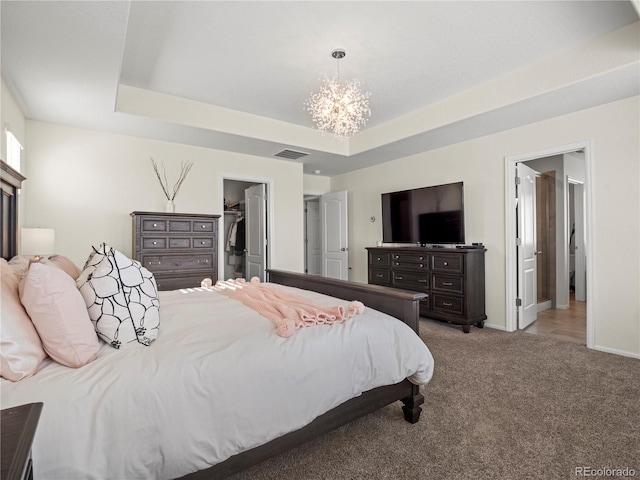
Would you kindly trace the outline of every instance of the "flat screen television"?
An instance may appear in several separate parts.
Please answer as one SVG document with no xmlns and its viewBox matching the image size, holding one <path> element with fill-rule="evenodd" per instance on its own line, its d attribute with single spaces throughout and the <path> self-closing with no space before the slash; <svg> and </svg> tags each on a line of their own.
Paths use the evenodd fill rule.
<svg viewBox="0 0 640 480">
<path fill-rule="evenodd" d="M 463 182 L 432 186 L 382 194 L 382 208 L 383 242 L 388 243 L 408 243 L 426 246 L 432 245 L 461 244 L 465 243 L 464 213 L 464 195 Z"/>
</svg>

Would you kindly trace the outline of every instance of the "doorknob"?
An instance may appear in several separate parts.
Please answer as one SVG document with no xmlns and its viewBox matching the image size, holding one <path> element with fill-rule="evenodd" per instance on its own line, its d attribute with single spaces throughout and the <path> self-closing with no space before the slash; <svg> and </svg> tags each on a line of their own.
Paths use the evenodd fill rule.
<svg viewBox="0 0 640 480">
<path fill-rule="evenodd" d="M 544 253 L 541 251 L 537 251 L 536 253 L 535 251 L 535 255 L 540 255 Z"/>
<path fill-rule="evenodd" d="M 339 250 L 343 251 L 347 251 L 349 249 L 344 247 L 343 247 Z"/>
</svg>

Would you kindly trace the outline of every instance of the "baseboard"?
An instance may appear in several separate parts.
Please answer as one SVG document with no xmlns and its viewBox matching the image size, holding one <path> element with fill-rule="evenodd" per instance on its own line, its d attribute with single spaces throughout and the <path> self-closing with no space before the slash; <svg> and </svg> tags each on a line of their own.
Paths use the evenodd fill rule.
<svg viewBox="0 0 640 480">
<path fill-rule="evenodd" d="M 596 345 L 592 348 L 595 350 L 604 352 L 633 358 L 640 359 L 640 353 L 634 352 L 630 352 L 622 350 L 605 347 Z"/>
<path fill-rule="evenodd" d="M 485 322 L 484 327 L 489 328 L 505 331 L 507 331 L 506 327 L 503 325 L 488 323 Z"/>
<path fill-rule="evenodd" d="M 640 359 L 640 353 L 634 352 L 630 352 L 622 350 L 605 347 L 597 345 L 593 347 L 593 350 L 601 351 L 607 353 L 628 357 L 638 359 Z M 484 326 L 486 328 L 491 328 L 504 331 L 508 331 L 504 325 L 485 323 Z"/>
<path fill-rule="evenodd" d="M 547 300 L 549 301 L 539 302 L 537 305 L 537 312 L 540 312 L 551 308 L 552 307 L 552 303 L 551 300 Z"/>
</svg>

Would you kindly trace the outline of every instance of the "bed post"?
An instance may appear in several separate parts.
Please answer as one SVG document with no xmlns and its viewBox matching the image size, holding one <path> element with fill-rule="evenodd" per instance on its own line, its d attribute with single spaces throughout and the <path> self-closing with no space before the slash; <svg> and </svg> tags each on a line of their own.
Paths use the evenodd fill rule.
<svg viewBox="0 0 640 480">
<path fill-rule="evenodd" d="M 424 397 L 419 391 L 419 386 L 413 384 L 412 389 L 413 390 L 412 395 L 403 398 L 402 401 L 404 405 L 402 408 L 404 415 L 405 420 L 413 424 L 418 422 L 422 409 L 420 406 L 424 403 Z"/>
</svg>

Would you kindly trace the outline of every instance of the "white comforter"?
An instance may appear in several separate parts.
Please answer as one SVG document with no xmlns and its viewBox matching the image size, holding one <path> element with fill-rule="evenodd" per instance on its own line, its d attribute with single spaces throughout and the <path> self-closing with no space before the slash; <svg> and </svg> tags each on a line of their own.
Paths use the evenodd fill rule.
<svg viewBox="0 0 640 480">
<path fill-rule="evenodd" d="M 132 344 L 118 351 L 103 343 L 97 360 L 77 370 L 47 360 L 36 375 L 16 383 L 3 380 L 1 386 L 2 409 L 30 402 L 45 402 L 33 447 L 35 479 L 126 479 L 173 478 L 214 465 L 235 454 L 264 443 L 303 426 L 330 409 L 370 389 L 408 378 L 418 385 L 430 381 L 434 360 L 422 340 L 404 323 L 370 309 L 343 324 L 314 326 L 297 331 L 291 338 L 278 337 L 271 322 L 237 301 L 211 291 L 194 290 L 187 292 L 161 292 L 161 322 L 159 338 L 149 347 Z M 305 298 L 329 306 L 344 302 L 311 292 L 295 290 Z"/>
</svg>

